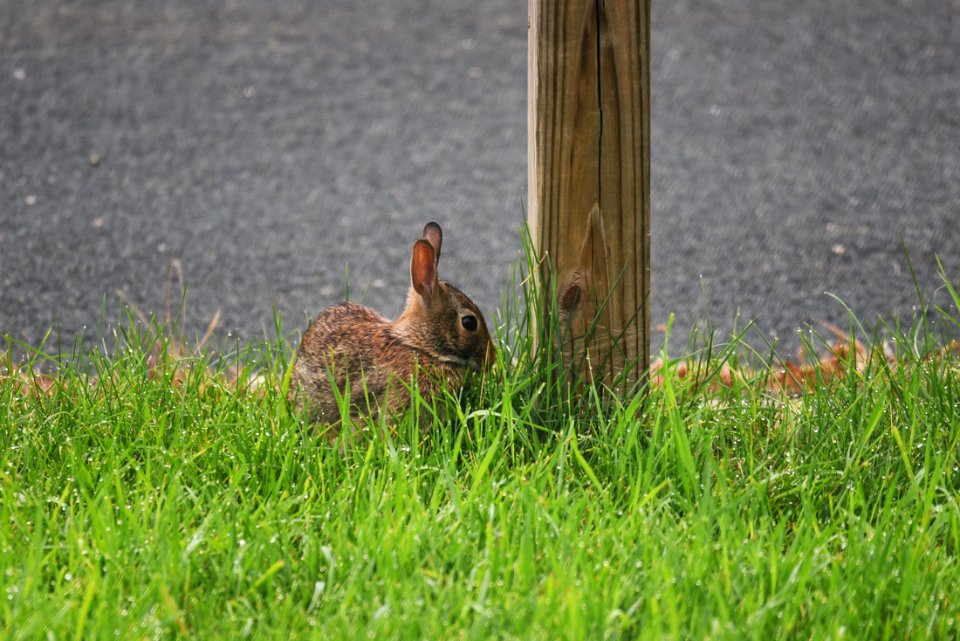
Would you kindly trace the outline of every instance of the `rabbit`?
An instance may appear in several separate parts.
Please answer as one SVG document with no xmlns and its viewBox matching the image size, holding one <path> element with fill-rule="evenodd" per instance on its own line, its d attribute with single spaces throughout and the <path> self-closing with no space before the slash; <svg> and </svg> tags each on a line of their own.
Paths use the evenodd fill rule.
<svg viewBox="0 0 960 641">
<path fill-rule="evenodd" d="M 376 416 L 381 410 L 391 414 L 404 411 L 410 404 L 409 386 L 415 377 L 421 394 L 427 399 L 445 388 L 456 389 L 463 385 L 468 374 L 487 370 L 495 359 L 496 351 L 482 313 L 468 297 L 449 283 L 438 279 L 437 268 L 442 246 L 442 229 L 436 222 L 425 225 L 421 238 L 413 244 L 410 266 L 411 283 L 403 313 L 393 322 L 372 309 L 350 302 L 340 303 L 320 313 L 304 334 L 292 372 L 288 401 L 299 411 L 306 409 L 311 422 L 329 424 L 338 431 L 341 415 L 334 388 L 342 395 L 349 384 L 351 417 Z"/>
</svg>

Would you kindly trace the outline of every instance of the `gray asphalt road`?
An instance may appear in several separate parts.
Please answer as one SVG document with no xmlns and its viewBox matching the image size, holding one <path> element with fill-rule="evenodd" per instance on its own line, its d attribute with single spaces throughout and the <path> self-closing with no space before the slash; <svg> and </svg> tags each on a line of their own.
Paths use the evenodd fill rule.
<svg viewBox="0 0 960 641">
<path fill-rule="evenodd" d="M 459 284 L 492 316 L 518 253 L 526 188 L 526 7 L 518 0 L 198 2 L 4 0 L 0 13 L 0 331 L 34 344 L 55 324 L 66 341 L 98 323 L 104 299 L 106 322 L 117 320 L 122 293 L 146 310 L 163 312 L 168 260 L 180 260 L 188 283 L 188 332 L 200 332 L 217 308 L 224 310 L 220 334 L 254 338 L 272 325 L 272 308 L 283 311 L 289 331 L 305 326 L 308 317 L 342 297 L 346 265 L 354 296 L 392 315 L 403 305 L 409 245 L 426 220 L 438 219 L 446 231 L 441 275 Z M 956 283 L 960 262 L 960 0 L 841 2 L 655 0 L 653 21 L 652 318 L 658 324 L 674 311 L 680 336 L 695 323 L 728 331 L 736 318 L 755 319 L 763 334 L 795 346 L 797 328 L 818 319 L 843 323 L 845 311 L 826 291 L 841 298 L 865 320 L 914 313 L 918 301 L 900 242 L 908 249 L 927 299 L 943 304 L 934 258 L 938 254 Z"/>
</svg>

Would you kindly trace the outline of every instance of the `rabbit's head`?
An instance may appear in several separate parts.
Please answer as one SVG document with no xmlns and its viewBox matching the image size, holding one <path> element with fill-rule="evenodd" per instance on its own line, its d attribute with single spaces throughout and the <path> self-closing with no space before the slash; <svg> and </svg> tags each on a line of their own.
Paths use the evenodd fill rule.
<svg viewBox="0 0 960 641">
<path fill-rule="evenodd" d="M 438 223 L 432 222 L 425 226 L 422 237 L 414 243 L 410 264 L 411 284 L 405 310 L 398 321 L 407 339 L 431 358 L 447 365 L 479 370 L 487 369 L 494 361 L 496 352 L 483 316 L 479 309 L 467 296 L 454 286 L 438 278 L 437 268 L 442 246 L 442 231 Z"/>
</svg>

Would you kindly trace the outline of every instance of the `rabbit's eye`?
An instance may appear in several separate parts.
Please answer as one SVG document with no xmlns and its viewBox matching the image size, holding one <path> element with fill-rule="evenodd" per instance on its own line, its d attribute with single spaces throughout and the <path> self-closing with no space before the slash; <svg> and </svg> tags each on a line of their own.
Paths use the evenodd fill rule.
<svg viewBox="0 0 960 641">
<path fill-rule="evenodd" d="M 466 315 L 461 318 L 461 323 L 464 328 L 468 331 L 472 332 L 477 330 L 478 325 L 477 318 L 472 315 Z"/>
</svg>

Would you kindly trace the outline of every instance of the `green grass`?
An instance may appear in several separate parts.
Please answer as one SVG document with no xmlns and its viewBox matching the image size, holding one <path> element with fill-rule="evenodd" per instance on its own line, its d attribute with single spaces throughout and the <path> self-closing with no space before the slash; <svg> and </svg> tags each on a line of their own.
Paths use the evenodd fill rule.
<svg viewBox="0 0 960 641">
<path fill-rule="evenodd" d="M 960 373 L 956 357 L 925 358 L 914 333 L 894 334 L 895 360 L 875 359 L 796 399 L 766 392 L 763 371 L 716 391 L 666 372 L 662 386 L 617 400 L 589 388 L 579 403 L 550 369 L 549 351 L 535 352 L 527 336 L 526 315 L 508 307 L 499 364 L 481 390 L 446 402 L 448 419 L 421 434 L 416 414 L 433 410 L 422 401 L 391 427 L 376 423 L 331 445 L 321 431 L 289 415 L 279 390 L 292 352 L 284 340 L 244 352 L 241 362 L 264 375 L 264 394 L 226 383 L 227 365 L 203 356 L 185 363 L 169 351 L 153 363 L 133 322 L 111 350 L 63 360 L 49 394 L 23 394 L 18 378 L 0 382 L 0 639 L 294 639 L 947 639 L 960 635 Z M 705 355 L 708 370 L 720 363 Z"/>
</svg>

